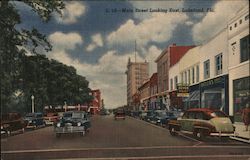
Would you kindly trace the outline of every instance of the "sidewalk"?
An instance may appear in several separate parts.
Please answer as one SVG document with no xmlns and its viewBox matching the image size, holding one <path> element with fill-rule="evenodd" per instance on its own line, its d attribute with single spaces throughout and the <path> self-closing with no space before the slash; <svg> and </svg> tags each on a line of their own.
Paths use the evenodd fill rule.
<svg viewBox="0 0 250 160">
<path fill-rule="evenodd" d="M 250 125 L 247 132 L 246 130 L 245 132 L 245 127 L 243 123 L 234 123 L 235 128 L 236 126 L 235 131 L 235 136 L 230 138 L 241 141 L 248 143 L 250 143 Z"/>
</svg>

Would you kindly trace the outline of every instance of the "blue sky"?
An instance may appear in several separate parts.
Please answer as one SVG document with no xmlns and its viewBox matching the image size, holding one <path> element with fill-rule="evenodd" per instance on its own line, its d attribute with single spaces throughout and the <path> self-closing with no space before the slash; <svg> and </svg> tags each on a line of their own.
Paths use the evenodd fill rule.
<svg viewBox="0 0 250 160">
<path fill-rule="evenodd" d="M 146 60 L 150 63 L 149 71 L 151 76 L 156 70 L 156 65 L 154 61 L 164 48 L 173 43 L 180 45 L 197 45 L 202 44 L 222 29 L 226 27 L 227 21 L 231 17 L 242 7 L 250 3 L 245 0 L 233 0 L 211 1 L 190 0 L 186 1 L 182 0 L 175 0 L 143 1 L 65 1 L 66 7 L 63 11 L 63 17 L 54 14 L 51 20 L 47 23 L 43 23 L 39 18 L 31 9 L 20 2 L 15 3 L 21 14 L 22 18 L 22 23 L 17 27 L 24 28 L 36 27 L 42 33 L 46 34 L 49 40 L 53 45 L 53 50 L 48 53 L 42 53 L 65 64 L 73 66 L 77 69 L 78 74 L 85 76 L 90 83 L 91 89 L 100 89 L 102 93 L 102 97 L 107 108 L 114 108 L 126 104 L 126 76 L 125 74 L 127 61 L 130 56 L 134 60 L 134 41 L 137 40 L 137 60 L 142 61 Z M 187 9 L 199 9 L 203 8 L 205 12 L 181 12 L 182 8 Z M 119 10 L 123 8 L 134 11 L 125 13 L 119 12 L 112 13 L 111 10 Z M 169 11 L 167 13 L 161 12 L 149 12 L 150 9 L 164 9 Z M 148 9 L 148 12 L 135 12 L 135 9 Z M 169 12 L 170 8 L 175 9 L 179 9 L 180 12 Z M 206 12 L 206 8 L 211 8 L 214 12 Z"/>
</svg>

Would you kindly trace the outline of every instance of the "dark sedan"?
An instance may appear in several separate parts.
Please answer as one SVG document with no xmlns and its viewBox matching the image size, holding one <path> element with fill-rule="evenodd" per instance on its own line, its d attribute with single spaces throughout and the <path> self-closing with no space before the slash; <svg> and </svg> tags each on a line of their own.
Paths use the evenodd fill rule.
<svg viewBox="0 0 250 160">
<path fill-rule="evenodd" d="M 57 137 L 59 137 L 62 135 L 60 134 L 73 133 L 80 133 L 83 137 L 86 133 L 87 130 L 88 132 L 91 126 L 90 120 L 86 112 L 82 111 L 70 111 L 64 113 L 62 118 L 56 123 L 55 124 L 54 129 Z"/>
<path fill-rule="evenodd" d="M 26 114 L 24 119 L 27 121 L 27 127 L 25 128 L 31 128 L 36 129 L 38 127 L 45 126 L 46 124 L 43 117 L 43 114 L 38 112 L 39 113 L 30 113 Z"/>
<path fill-rule="evenodd" d="M 164 110 L 158 110 L 156 111 L 155 112 L 154 117 L 152 119 L 152 123 L 159 125 L 164 126 L 168 124 L 169 120 L 174 119 L 176 119 L 176 117 L 173 112 L 169 112 Z"/>
</svg>

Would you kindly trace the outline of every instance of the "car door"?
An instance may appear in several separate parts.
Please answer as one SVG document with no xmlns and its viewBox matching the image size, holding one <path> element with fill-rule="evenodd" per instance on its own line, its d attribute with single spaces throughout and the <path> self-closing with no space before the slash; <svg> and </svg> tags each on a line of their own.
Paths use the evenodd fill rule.
<svg viewBox="0 0 250 160">
<path fill-rule="evenodd" d="M 183 116 L 181 120 L 180 119 L 181 123 L 181 130 L 192 132 L 193 128 L 194 119 L 195 113 L 193 112 L 186 112 Z"/>
</svg>

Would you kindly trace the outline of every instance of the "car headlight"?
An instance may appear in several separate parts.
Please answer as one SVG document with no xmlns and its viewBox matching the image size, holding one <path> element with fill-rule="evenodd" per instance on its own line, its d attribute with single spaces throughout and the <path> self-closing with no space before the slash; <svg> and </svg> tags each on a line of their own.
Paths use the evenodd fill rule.
<svg viewBox="0 0 250 160">
<path fill-rule="evenodd" d="M 29 123 L 32 123 L 32 120 L 30 120 Z"/>
<path fill-rule="evenodd" d="M 56 126 L 59 127 L 62 125 L 59 123 L 58 122 Z"/>
<path fill-rule="evenodd" d="M 81 126 L 81 122 L 79 122 L 78 121 L 77 126 Z"/>
<path fill-rule="evenodd" d="M 1 129 L 3 129 L 3 126 L 1 126 Z"/>
<path fill-rule="evenodd" d="M 157 120 L 157 122 L 160 122 L 160 120 Z"/>
</svg>

